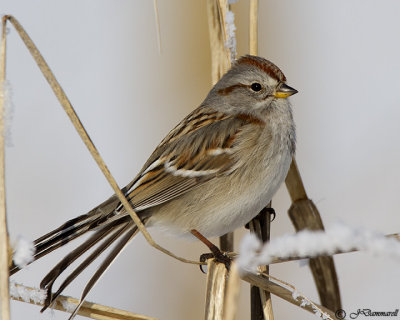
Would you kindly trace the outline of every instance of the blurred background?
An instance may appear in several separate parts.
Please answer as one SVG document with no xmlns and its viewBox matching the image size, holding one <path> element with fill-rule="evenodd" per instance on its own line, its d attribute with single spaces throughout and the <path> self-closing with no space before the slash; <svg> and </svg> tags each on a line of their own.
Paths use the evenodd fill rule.
<svg viewBox="0 0 400 320">
<path fill-rule="evenodd" d="M 300 91 L 292 99 L 298 135 L 297 160 L 308 194 L 318 206 L 326 227 L 339 220 L 354 226 L 363 226 L 386 234 L 400 231 L 398 202 L 400 186 L 400 78 L 400 44 L 398 39 L 400 3 L 395 0 L 377 1 L 371 0 L 329 1 L 307 0 L 260 0 L 259 54 L 277 64 L 288 78 L 288 84 Z M 100 0 L 93 1 L 3 0 L 0 5 L 0 13 L 14 15 L 26 29 L 39 48 L 66 92 L 85 126 L 121 187 L 127 184 L 136 174 L 160 140 L 188 113 L 202 102 L 211 86 L 208 29 L 205 1 L 158 0 L 161 30 L 162 52 L 158 52 L 155 15 L 152 1 Z M 32 240 L 76 216 L 84 213 L 112 194 L 111 189 L 85 147 L 13 28 L 9 26 L 7 76 L 12 86 L 13 118 L 8 124 L 10 145 L 6 150 L 7 201 L 9 229 L 12 238 L 22 235 Z M 203 319 L 206 276 L 195 266 L 182 264 L 150 247 L 139 235 L 119 257 L 91 292 L 87 300 L 163 319 Z M 335 256 L 344 309 L 349 313 L 364 308 L 380 311 L 392 311 L 399 307 L 400 264 L 392 260 L 358 253 Z M 301 292 L 318 302 L 318 298 L 309 269 L 297 262 L 273 265 L 270 273 L 292 284 Z M 12 278 L 18 282 L 37 287 L 45 274 L 71 247 L 69 246 L 35 263 Z M 272 237 L 295 232 L 286 213 L 291 203 L 284 185 L 272 202 L 278 215 L 272 225 Z M 178 254 L 194 260 L 208 250 L 201 244 L 167 237 L 155 230 L 151 232 L 159 243 Z M 248 1 L 242 0 L 232 6 L 236 19 L 239 55 L 248 53 Z M 40 314 L 39 307 L 12 301 L 12 319 L 66 319 L 69 315 L 57 311 Z M 313 315 L 273 296 L 273 306 L 276 319 L 314 319 Z M 238 319 L 249 319 L 249 285 L 242 283 Z M 67 290 L 65 294 L 78 297 L 90 270 Z M 236 235 L 237 243 L 245 232 L 241 230 Z"/>
</svg>

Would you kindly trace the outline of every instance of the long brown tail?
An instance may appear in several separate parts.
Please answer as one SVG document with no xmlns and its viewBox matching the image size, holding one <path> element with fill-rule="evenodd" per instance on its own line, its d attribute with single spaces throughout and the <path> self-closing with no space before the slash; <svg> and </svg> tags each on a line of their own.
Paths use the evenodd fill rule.
<svg viewBox="0 0 400 320">
<path fill-rule="evenodd" d="M 86 214 L 77 217 L 67 222 L 58 228 L 41 237 L 34 241 L 36 251 L 34 256 L 34 260 L 38 259 L 89 231 L 95 232 L 90 237 L 68 254 L 45 276 L 41 282 L 40 287 L 47 291 L 47 296 L 42 312 L 48 308 L 70 283 L 88 266 L 115 242 L 115 245 L 105 258 L 95 273 L 84 288 L 79 305 L 72 314 L 70 320 L 75 316 L 81 304 L 90 290 L 126 245 L 137 233 L 138 229 L 129 215 L 121 213 L 115 211 L 119 203 L 117 197 L 112 197 Z M 79 258 L 93 247 L 93 250 L 65 279 L 54 294 L 52 292 L 53 285 L 60 275 L 75 261 Z M 10 269 L 10 274 L 16 273 L 20 269 L 13 264 Z"/>
<path fill-rule="evenodd" d="M 129 216 L 125 215 L 106 224 L 100 227 L 92 236 L 62 259 L 43 279 L 40 284 L 41 289 L 47 290 L 47 297 L 44 306 L 41 311 L 42 312 L 47 309 L 70 283 L 91 263 L 97 258 L 110 246 L 119 239 L 120 239 L 112 250 L 105 258 L 101 265 L 85 287 L 81 299 L 82 303 L 87 294 L 101 276 L 133 236 L 137 233 L 138 229 Z M 93 252 L 77 267 L 69 274 L 61 284 L 56 292 L 52 295 L 52 288 L 54 283 L 58 278 L 67 268 L 71 264 L 87 251 L 94 246 L 96 246 Z"/>
<path fill-rule="evenodd" d="M 77 238 L 85 233 L 98 227 L 116 214 L 115 209 L 119 203 L 118 199 L 114 196 L 113 196 L 86 214 L 77 217 L 68 221 L 59 227 L 34 241 L 35 250 L 34 259 L 32 262 L 63 246 L 72 240 Z M 13 263 L 10 269 L 10 275 L 12 275 L 21 269 Z"/>
</svg>

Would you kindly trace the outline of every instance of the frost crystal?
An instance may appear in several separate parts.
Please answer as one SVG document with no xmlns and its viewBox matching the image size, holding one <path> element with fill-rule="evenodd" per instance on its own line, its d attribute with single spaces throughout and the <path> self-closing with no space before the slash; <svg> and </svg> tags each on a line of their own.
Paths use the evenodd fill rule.
<svg viewBox="0 0 400 320">
<path fill-rule="evenodd" d="M 225 47 L 229 50 L 230 54 L 230 60 L 233 61 L 236 59 L 236 38 L 235 33 L 236 27 L 234 23 L 234 14 L 233 12 L 228 10 L 226 13 L 226 22 L 227 38 L 225 43 Z"/>
<path fill-rule="evenodd" d="M 34 244 L 30 241 L 26 239 L 21 236 L 18 236 L 17 240 L 14 242 L 13 247 L 14 251 L 13 256 L 13 260 L 16 266 L 17 266 L 21 269 L 25 267 L 31 262 L 34 260 L 35 249 Z"/>
<path fill-rule="evenodd" d="M 14 281 L 10 280 L 10 296 L 16 299 L 20 299 L 25 302 L 31 302 L 31 301 L 38 304 L 43 304 L 45 300 L 47 295 L 45 290 L 37 289 L 30 289 L 20 285 L 16 284 Z"/>
</svg>

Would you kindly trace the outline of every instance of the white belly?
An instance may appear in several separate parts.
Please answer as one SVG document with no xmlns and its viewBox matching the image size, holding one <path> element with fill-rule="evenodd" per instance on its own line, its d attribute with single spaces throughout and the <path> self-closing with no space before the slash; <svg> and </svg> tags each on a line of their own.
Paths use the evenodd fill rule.
<svg viewBox="0 0 400 320">
<path fill-rule="evenodd" d="M 215 186 L 215 179 L 208 182 L 201 187 L 190 191 L 192 197 L 184 197 L 174 200 L 160 208 L 148 221 L 148 226 L 157 226 L 174 235 L 190 235 L 190 230 L 195 229 L 206 237 L 217 237 L 243 226 L 253 218 L 271 201 L 272 197 L 286 177 L 291 160 L 291 153 L 287 150 L 263 163 L 264 168 L 253 168 L 252 180 L 247 177 L 222 177 L 216 179 L 224 179 L 224 188 Z M 267 165 L 269 170 L 264 169 Z M 208 188 L 203 188 L 206 184 Z"/>
</svg>

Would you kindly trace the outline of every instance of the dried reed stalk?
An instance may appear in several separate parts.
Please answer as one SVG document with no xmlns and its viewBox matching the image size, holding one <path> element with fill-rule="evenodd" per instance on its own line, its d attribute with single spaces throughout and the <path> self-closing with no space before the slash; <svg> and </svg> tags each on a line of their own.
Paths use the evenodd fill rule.
<svg viewBox="0 0 400 320">
<path fill-rule="evenodd" d="M 258 287 L 251 286 L 251 319 L 254 320 L 260 319 L 273 320 L 274 318 L 272 306 L 271 293 Z M 249 17 L 249 51 L 251 55 L 258 55 L 258 0 L 250 0 Z M 251 231 L 255 233 L 258 237 L 258 238 L 264 242 L 269 241 L 270 237 L 270 230 L 271 226 L 270 221 L 270 214 L 264 209 L 257 217 L 250 222 L 249 226 Z M 262 266 L 260 270 L 269 274 L 269 266 Z M 269 203 L 268 207 L 272 207 Z"/>
<path fill-rule="evenodd" d="M 225 47 L 226 37 L 226 31 L 225 20 L 227 4 L 226 1 L 207 0 L 207 5 L 209 31 L 211 58 L 211 75 L 212 85 L 214 85 L 230 67 L 230 62 L 229 55 Z M 234 249 L 233 243 L 234 239 L 233 233 L 229 233 L 220 237 L 220 250 L 227 252 L 232 252 Z"/>
<path fill-rule="evenodd" d="M 1 319 L 6 320 L 10 320 L 9 289 L 9 239 L 8 235 L 5 198 L 5 164 L 4 135 L 4 108 L 5 94 L 4 90 L 5 78 L 6 40 L 6 22 L 3 18 L 2 23 L 2 33 L 0 53 L 0 288 L 1 310 Z"/>
<path fill-rule="evenodd" d="M 223 320 L 224 304 L 227 286 L 228 272 L 224 264 L 217 262 L 213 259 L 207 259 L 207 281 L 206 296 L 205 319 L 208 320 Z"/>
<path fill-rule="evenodd" d="M 324 230 L 322 220 L 318 210 L 313 201 L 308 198 L 295 160 L 293 158 L 286 180 L 286 185 L 292 200 L 292 204 L 288 212 L 291 220 L 295 227 L 296 231 L 304 229 L 319 230 Z M 341 309 L 341 302 L 339 286 L 333 258 L 328 256 L 322 257 L 310 259 L 309 265 L 314 278 L 322 305 L 332 310 L 337 310 Z"/>
<path fill-rule="evenodd" d="M 249 53 L 252 55 L 258 55 L 258 0 L 250 0 L 249 17 Z"/>
<path fill-rule="evenodd" d="M 237 267 L 235 263 L 233 262 L 230 269 L 226 292 L 225 297 L 225 301 L 223 315 L 224 315 L 223 320 L 234 320 L 237 312 L 240 288 L 240 279 Z"/>
<path fill-rule="evenodd" d="M 121 190 L 99 153 L 78 117 L 68 98 L 52 72 L 37 48 L 26 32 L 17 20 L 12 16 L 7 15 L 2 18 L 6 21 L 9 20 L 15 28 L 23 41 L 46 79 L 50 85 L 54 93 L 73 124 L 76 130 L 92 156 L 124 207 L 140 230 L 149 244 L 153 247 L 166 254 L 182 262 L 194 264 L 199 264 L 199 262 L 186 259 L 175 254 L 157 244 L 152 238 Z"/>
<path fill-rule="evenodd" d="M 236 309 L 238 294 L 238 277 L 237 273 L 229 274 L 224 264 L 215 262 L 212 258 L 207 261 L 207 268 L 208 272 L 207 279 L 205 319 L 234 319 L 236 313 Z M 207 0 L 207 6 L 209 30 L 211 58 L 211 72 L 212 84 L 213 86 L 230 67 L 231 63 L 228 52 L 225 47 L 226 37 L 227 34 L 225 20 L 228 5 L 226 0 Z M 233 233 L 220 237 L 220 246 L 223 251 L 233 251 Z M 228 277 L 230 283 L 228 286 Z"/>
<path fill-rule="evenodd" d="M 207 7 L 209 31 L 210 40 L 211 62 L 211 73 L 212 85 L 214 85 L 230 67 L 230 61 L 228 52 L 225 47 L 226 35 L 226 31 L 225 20 L 227 4 L 226 0 L 207 0 Z"/>
<path fill-rule="evenodd" d="M 83 316 L 93 319 L 102 320 L 156 320 L 156 318 L 149 317 L 142 315 L 111 307 L 93 303 L 89 302 L 84 302 L 79 310 L 77 314 Z M 53 309 L 59 310 L 64 312 L 71 313 L 65 307 L 65 305 L 78 305 L 79 300 L 71 297 L 60 295 L 52 306 Z M 31 291 L 36 291 L 36 289 L 20 285 L 15 285 L 18 287 L 22 287 L 26 290 Z M 12 297 L 13 300 L 24 302 L 28 302 L 20 298 L 16 298 Z M 30 301 L 29 303 L 40 306 L 43 306 L 43 303 L 37 303 Z"/>
</svg>

